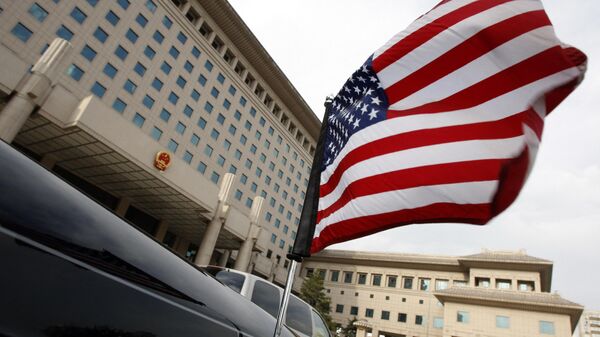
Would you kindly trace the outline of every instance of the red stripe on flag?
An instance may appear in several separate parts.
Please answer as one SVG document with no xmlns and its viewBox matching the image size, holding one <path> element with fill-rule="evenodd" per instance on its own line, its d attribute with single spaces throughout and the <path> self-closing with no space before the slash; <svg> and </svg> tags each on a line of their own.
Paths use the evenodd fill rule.
<svg viewBox="0 0 600 337">
<path fill-rule="evenodd" d="M 543 10 L 538 10 L 517 15 L 495 24 L 484 29 L 423 67 L 417 70 L 398 82 L 386 89 L 389 104 L 391 105 L 400 100 L 407 97 L 423 88 L 469 63 L 501 45 L 513 39 L 518 36 L 538 28 L 551 25 L 551 23 Z"/>
<path fill-rule="evenodd" d="M 385 51 L 380 56 L 373 60 L 372 65 L 373 69 L 378 72 L 401 58 L 413 50 L 422 45 L 440 33 L 459 22 L 472 16 L 509 1 L 511 0 L 492 0 L 490 1 L 475 1 L 443 16 L 424 26 L 407 36 Z"/>
<path fill-rule="evenodd" d="M 323 197 L 332 192 L 338 184 L 344 171 L 355 164 L 368 159 L 386 154 L 418 147 L 461 141 L 479 139 L 501 139 L 514 137 L 522 135 L 522 117 L 520 113 L 497 121 L 468 124 L 444 127 L 433 129 L 418 130 L 395 135 L 368 143 L 349 152 L 341 161 L 327 182 L 320 187 L 320 196 Z"/>
<path fill-rule="evenodd" d="M 537 137 L 537 138 L 541 140 L 543 130 L 544 122 L 543 120 L 536 111 L 532 108 L 531 108 L 524 112 L 523 113 L 523 122 L 536 133 Z"/>
<path fill-rule="evenodd" d="M 315 253 L 330 245 L 368 235 L 398 226 L 422 223 L 431 223 L 460 222 L 474 224 L 485 224 L 491 217 L 490 208 L 490 204 L 470 204 L 438 203 L 422 207 L 412 209 L 408 209 L 351 219 L 343 221 L 330 225 L 321 231 L 319 235 L 312 240 L 311 253 Z"/>
<path fill-rule="evenodd" d="M 491 217 L 498 215 L 512 204 L 517 197 L 525 181 L 530 163 L 529 160 L 529 152 L 528 147 L 525 147 L 521 154 L 517 157 L 510 160 L 503 168 L 500 177 L 498 188 L 494 196 L 491 207 Z"/>
<path fill-rule="evenodd" d="M 353 199 L 368 195 L 423 186 L 428 186 L 446 184 L 498 180 L 501 169 L 507 159 L 490 159 L 488 160 L 477 160 L 442 164 L 419 167 L 391 172 L 372 176 L 352 182 L 344 191 L 341 197 L 327 209 L 318 212 L 317 219 L 317 223 L 337 211 Z"/>
<path fill-rule="evenodd" d="M 521 87 L 551 75 L 572 67 L 573 66 L 558 54 L 562 51 L 561 47 L 556 46 L 539 53 L 508 68 L 452 95 L 444 99 L 409 109 L 403 110 L 388 110 L 388 118 L 392 118 L 417 114 L 434 113 L 459 110 L 473 107 L 483 103 Z"/>
</svg>

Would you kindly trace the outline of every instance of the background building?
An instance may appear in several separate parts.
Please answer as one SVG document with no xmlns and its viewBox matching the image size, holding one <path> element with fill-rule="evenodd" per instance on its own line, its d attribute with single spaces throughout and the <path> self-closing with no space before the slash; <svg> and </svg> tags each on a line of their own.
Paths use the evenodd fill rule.
<svg viewBox="0 0 600 337">
<path fill-rule="evenodd" d="M 324 250 L 303 263 L 302 276 L 319 273 L 325 281 L 326 290 L 332 301 L 332 317 L 336 323 L 345 326 L 354 316 L 361 321 L 360 325 L 372 329 L 372 336 L 396 337 L 401 336 L 473 336 L 571 336 L 584 309 L 579 305 L 564 299 L 555 293 L 551 293 L 552 262 L 527 255 L 523 252 L 504 252 L 484 251 L 478 254 L 459 257 Z"/>
<path fill-rule="evenodd" d="M 15 98 L 35 100 L 34 112 L 17 131 L 13 144 L 105 205 L 193 261 L 205 229 L 217 210 L 219 185 L 227 172 L 236 174 L 229 199 L 229 213 L 220 232 L 211 264 L 232 264 L 240 245 L 248 236 L 250 225 L 249 213 L 255 196 L 262 196 L 265 201 L 259 219 L 263 229 L 256 244 L 250 268 L 253 272 L 281 283 L 285 281 L 284 257 L 294 240 L 320 124 L 319 120 L 227 1 L 191 0 L 84 0 L 22 1 L 0 0 L 0 117 Z M 72 46 L 44 97 L 21 95 L 33 66 L 57 36 L 68 41 Z M 171 166 L 162 173 L 153 166 L 158 151 L 168 151 L 172 158 Z M 5 123 L 4 128 L 13 128 L 12 123 Z"/>
<path fill-rule="evenodd" d="M 578 325 L 579 333 L 579 337 L 595 337 L 600 336 L 600 311 L 591 311 L 585 310 L 579 322 L 579 327 Z"/>
</svg>

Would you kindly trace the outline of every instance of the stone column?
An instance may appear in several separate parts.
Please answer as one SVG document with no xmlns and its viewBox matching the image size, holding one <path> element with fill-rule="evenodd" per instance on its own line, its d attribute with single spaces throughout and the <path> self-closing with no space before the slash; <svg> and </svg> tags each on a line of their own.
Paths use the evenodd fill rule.
<svg viewBox="0 0 600 337">
<path fill-rule="evenodd" d="M 234 175 L 230 173 L 226 173 L 223 177 L 220 188 L 217 205 L 216 205 L 214 214 L 203 235 L 199 250 L 194 263 L 201 266 L 204 265 L 208 265 L 216 245 L 219 234 L 227 216 L 228 210 L 227 200 L 234 180 Z"/>
<path fill-rule="evenodd" d="M 0 138 L 8 143 L 12 142 L 27 120 L 33 111 L 44 102 L 51 90 L 51 86 L 57 74 L 61 64 L 68 54 L 71 48 L 71 44 L 64 39 L 56 38 L 33 67 L 30 73 L 24 76 L 15 90 L 15 92 L 4 108 L 0 113 Z"/>
<path fill-rule="evenodd" d="M 127 211 L 130 205 L 130 199 L 126 197 L 121 197 L 123 198 L 120 198 L 116 206 L 114 211 L 115 213 L 116 214 L 122 218 L 124 218 Z"/>
<path fill-rule="evenodd" d="M 371 326 L 366 320 L 358 320 L 353 323 L 353 324 L 356 328 L 356 337 L 367 337 L 367 330 L 372 327 Z M 372 336 L 373 337 L 373 333 Z"/>
<path fill-rule="evenodd" d="M 245 240 L 242 244 L 240 248 L 235 262 L 234 269 L 247 272 L 251 257 L 252 251 L 260 233 L 261 229 L 259 218 L 264 200 L 261 196 L 256 196 L 253 201 L 253 202 L 250 214 L 250 223 L 247 235 Z"/>
<path fill-rule="evenodd" d="M 222 267 L 226 267 L 228 261 L 231 254 L 231 250 L 229 250 L 225 249 L 219 259 L 218 264 L 218 266 Z"/>
</svg>

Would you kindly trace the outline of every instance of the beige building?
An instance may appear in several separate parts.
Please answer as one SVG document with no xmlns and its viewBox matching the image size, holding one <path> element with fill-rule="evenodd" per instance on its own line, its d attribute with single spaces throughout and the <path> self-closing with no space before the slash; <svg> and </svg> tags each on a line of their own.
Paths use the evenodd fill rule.
<svg viewBox="0 0 600 337">
<path fill-rule="evenodd" d="M 358 319 L 359 337 L 367 331 L 371 331 L 371 336 L 401 337 L 432 336 L 456 337 L 545 336 L 571 336 L 584 308 L 551 292 L 553 262 L 526 255 L 524 251 L 514 252 L 484 251 L 478 254 L 458 257 L 326 250 L 315 255 L 303 263 L 302 276 L 318 273 L 323 277 L 326 290 L 331 299 L 333 321 L 345 327 L 354 316 Z"/>
<path fill-rule="evenodd" d="M 586 310 L 582 315 L 578 325 L 579 333 L 579 337 L 600 337 L 600 311 L 590 311 Z"/>
<path fill-rule="evenodd" d="M 282 284 L 285 280 L 287 262 L 283 261 L 294 240 L 320 124 L 316 116 L 227 1 L 195 0 L 0 0 L 0 129 L 2 137 L 127 219 L 188 258 L 202 264 L 233 265 L 244 242 L 250 242 L 248 270 Z M 162 150 L 170 155 L 170 166 L 164 171 L 157 169 L 156 155 Z M 70 43 L 51 44 L 58 37 Z M 206 228 L 217 228 L 208 236 Z"/>
</svg>

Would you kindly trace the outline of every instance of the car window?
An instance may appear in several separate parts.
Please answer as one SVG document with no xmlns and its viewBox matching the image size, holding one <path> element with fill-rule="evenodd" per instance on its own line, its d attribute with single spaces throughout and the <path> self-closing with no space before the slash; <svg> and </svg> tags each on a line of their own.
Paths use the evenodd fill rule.
<svg viewBox="0 0 600 337">
<path fill-rule="evenodd" d="M 277 317 L 278 309 L 279 309 L 280 293 L 276 287 L 265 282 L 260 281 L 256 280 L 254 286 L 251 301 L 270 314 L 274 317 Z"/>
<path fill-rule="evenodd" d="M 323 321 L 319 314 L 312 310 L 312 316 L 314 324 L 314 331 L 312 336 L 315 337 L 330 337 L 329 331 L 326 324 Z"/>
<path fill-rule="evenodd" d="M 246 278 L 245 276 L 240 274 L 222 270 L 217 272 L 214 276 L 215 278 L 235 291 L 240 293 Z"/>
<path fill-rule="evenodd" d="M 308 305 L 302 302 L 297 298 L 291 295 L 288 307 L 286 317 L 286 325 L 291 328 L 296 330 L 308 336 L 312 336 L 312 327 L 310 310 Z"/>
</svg>

